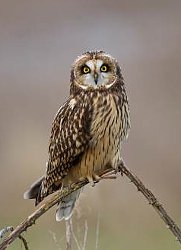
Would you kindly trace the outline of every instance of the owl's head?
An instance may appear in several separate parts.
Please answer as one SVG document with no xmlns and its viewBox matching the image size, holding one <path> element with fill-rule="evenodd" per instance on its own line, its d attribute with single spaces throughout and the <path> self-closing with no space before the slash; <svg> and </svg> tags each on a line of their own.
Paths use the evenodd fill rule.
<svg viewBox="0 0 181 250">
<path fill-rule="evenodd" d="M 103 51 L 90 51 L 92 52 L 87 52 L 78 57 L 73 64 L 72 70 L 71 73 L 71 82 L 78 87 L 85 90 L 88 89 L 92 89 L 105 88 L 107 89 L 113 86 L 115 82 L 117 82 L 118 78 L 121 78 L 120 68 L 116 60 L 111 56 Z"/>
</svg>

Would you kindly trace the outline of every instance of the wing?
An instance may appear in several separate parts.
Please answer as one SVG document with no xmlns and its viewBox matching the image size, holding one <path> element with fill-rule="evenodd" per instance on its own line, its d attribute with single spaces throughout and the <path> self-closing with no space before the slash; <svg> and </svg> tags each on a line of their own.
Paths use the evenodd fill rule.
<svg viewBox="0 0 181 250">
<path fill-rule="evenodd" d="M 40 192 L 37 198 L 37 203 L 41 201 L 43 198 L 61 187 L 61 179 L 65 177 L 68 173 L 69 169 L 80 161 L 82 154 L 88 146 L 91 137 L 90 133 L 90 129 L 92 114 L 91 106 L 87 102 L 80 98 L 70 98 L 59 110 L 54 119 L 52 128 L 51 133 L 49 149 L 49 160 L 47 164 L 47 168 L 45 177 L 42 183 Z"/>
</svg>

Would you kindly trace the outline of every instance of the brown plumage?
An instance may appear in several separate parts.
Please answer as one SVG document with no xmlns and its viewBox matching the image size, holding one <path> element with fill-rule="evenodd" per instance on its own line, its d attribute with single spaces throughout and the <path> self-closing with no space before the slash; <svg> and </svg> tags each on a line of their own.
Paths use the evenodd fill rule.
<svg viewBox="0 0 181 250">
<path fill-rule="evenodd" d="M 49 151 L 49 158 L 47 163 L 47 167 L 45 175 L 32 185 L 30 189 L 24 195 L 25 198 L 35 198 L 37 204 L 43 200 L 48 195 L 69 184 L 87 177 L 92 186 L 95 180 L 99 180 L 99 172 L 111 166 L 116 169 L 121 158 L 120 150 L 122 140 L 127 137 L 130 126 L 129 111 L 128 101 L 120 68 L 117 62 L 114 58 L 102 51 L 85 52 L 83 55 L 77 58 L 72 67 L 71 74 L 70 96 L 63 106 L 58 111 L 53 122 L 50 140 Z M 65 198 L 59 205 L 56 216 L 56 220 L 66 219 L 70 217 L 76 200 L 79 197 L 80 189 Z"/>
</svg>

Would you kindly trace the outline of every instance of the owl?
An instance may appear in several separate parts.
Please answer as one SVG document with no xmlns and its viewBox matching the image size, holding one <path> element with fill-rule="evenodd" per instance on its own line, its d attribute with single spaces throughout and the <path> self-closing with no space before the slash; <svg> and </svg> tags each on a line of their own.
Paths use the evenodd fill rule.
<svg viewBox="0 0 181 250">
<path fill-rule="evenodd" d="M 70 94 L 67 100 L 59 109 L 53 121 L 49 146 L 49 155 L 44 176 L 31 185 L 24 195 L 24 199 L 35 199 L 36 206 L 40 202 L 47 196 L 60 189 L 78 181 L 86 178 L 92 186 L 101 179 L 99 173 L 111 167 L 117 170 L 121 159 L 121 145 L 123 140 L 128 136 L 128 132 L 130 128 L 130 120 L 128 100 L 120 67 L 117 61 L 111 56 L 103 51 L 91 51 L 83 54 L 76 59 L 71 68 L 70 85 Z M 76 200 L 79 196 L 81 190 L 77 190 L 72 193 L 63 199 L 58 206 L 56 214 L 56 220 L 69 219 L 72 213 Z"/>
</svg>

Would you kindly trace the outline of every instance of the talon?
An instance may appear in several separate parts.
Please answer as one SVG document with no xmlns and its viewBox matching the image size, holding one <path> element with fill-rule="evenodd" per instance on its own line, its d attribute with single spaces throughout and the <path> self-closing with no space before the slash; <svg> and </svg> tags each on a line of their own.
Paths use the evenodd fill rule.
<svg viewBox="0 0 181 250">
<path fill-rule="evenodd" d="M 117 178 L 116 173 L 117 172 L 113 173 L 108 173 L 102 176 L 101 178 L 104 179 L 116 179 Z"/>
<path fill-rule="evenodd" d="M 125 164 L 122 158 L 121 158 L 120 162 L 118 166 L 118 172 L 122 173 L 121 174 L 121 176 L 123 176 L 124 172 L 122 169 L 123 166 L 124 168 Z"/>
<path fill-rule="evenodd" d="M 92 176 L 88 176 L 86 177 L 92 188 L 93 187 L 95 186 L 95 184 Z"/>
<path fill-rule="evenodd" d="M 96 174 L 94 173 L 93 172 L 93 177 L 96 182 L 99 182 L 102 178 Z"/>
<path fill-rule="evenodd" d="M 108 176 L 103 176 L 102 179 L 116 179 L 118 177 L 114 175 L 110 175 Z"/>
</svg>

